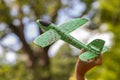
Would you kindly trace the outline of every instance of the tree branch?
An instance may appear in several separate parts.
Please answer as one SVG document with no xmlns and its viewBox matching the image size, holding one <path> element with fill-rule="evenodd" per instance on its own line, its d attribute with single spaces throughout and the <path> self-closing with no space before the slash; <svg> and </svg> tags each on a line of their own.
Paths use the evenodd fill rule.
<svg viewBox="0 0 120 80">
<path fill-rule="evenodd" d="M 82 0 L 82 3 L 83 1 L 86 5 L 86 8 L 79 17 L 83 17 L 85 15 L 91 10 L 91 6 L 94 1 L 95 0 L 85 0 L 87 1 Z"/>
</svg>

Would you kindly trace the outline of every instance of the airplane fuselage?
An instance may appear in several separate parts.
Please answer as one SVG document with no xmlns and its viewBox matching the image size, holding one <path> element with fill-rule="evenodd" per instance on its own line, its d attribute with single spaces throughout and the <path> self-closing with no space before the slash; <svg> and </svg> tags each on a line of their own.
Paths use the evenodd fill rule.
<svg viewBox="0 0 120 80">
<path fill-rule="evenodd" d="M 100 39 L 96 39 L 92 41 L 88 44 L 86 45 L 81 42 L 70 35 L 69 33 L 78 28 L 87 21 L 83 20 L 85 19 L 77 19 L 72 21 L 71 21 L 63 24 L 57 27 L 57 26 L 50 22 L 47 22 L 43 20 L 38 20 L 36 21 L 39 27 L 45 31 L 46 31 L 46 32 L 39 36 L 34 40 L 34 43 L 42 47 L 45 47 L 60 39 L 61 39 L 70 44 L 80 49 L 82 48 L 86 51 L 82 54 L 81 54 L 79 58 L 83 61 L 86 61 L 93 58 L 98 57 L 98 55 L 106 51 L 107 51 L 107 46 L 106 48 L 104 47 L 105 41 Z"/>
<path fill-rule="evenodd" d="M 64 32 L 61 30 L 57 28 L 58 27 L 53 24 L 52 23 L 49 27 L 51 28 L 49 29 L 54 29 L 55 31 L 61 35 L 61 39 L 69 43 L 70 44 L 71 44 L 76 47 L 80 49 L 83 48 L 86 50 L 90 50 L 91 49 L 87 47 L 87 46 L 76 39 L 69 34 Z"/>
</svg>

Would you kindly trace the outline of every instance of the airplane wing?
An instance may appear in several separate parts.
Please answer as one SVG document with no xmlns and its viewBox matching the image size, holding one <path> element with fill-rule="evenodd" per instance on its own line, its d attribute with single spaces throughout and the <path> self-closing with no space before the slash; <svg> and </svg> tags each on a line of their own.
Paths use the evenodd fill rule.
<svg viewBox="0 0 120 80">
<path fill-rule="evenodd" d="M 62 24 L 59 26 L 58 25 L 58 29 L 59 29 L 64 32 L 67 33 L 69 33 L 78 28 L 87 22 L 88 20 L 84 18 L 83 19 L 79 18 L 75 19 L 74 19 Z"/>
<path fill-rule="evenodd" d="M 42 47 L 45 47 L 51 44 L 61 38 L 61 36 L 53 29 L 51 29 L 47 31 L 41 35 L 36 38 L 35 37 L 34 43 Z"/>
</svg>

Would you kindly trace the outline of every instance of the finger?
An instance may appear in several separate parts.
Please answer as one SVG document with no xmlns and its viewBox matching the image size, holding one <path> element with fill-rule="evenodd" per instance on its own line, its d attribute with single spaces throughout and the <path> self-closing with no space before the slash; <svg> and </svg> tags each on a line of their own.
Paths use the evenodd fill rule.
<svg viewBox="0 0 120 80">
<path fill-rule="evenodd" d="M 86 51 L 83 49 L 81 49 L 80 54 L 84 53 Z"/>
<path fill-rule="evenodd" d="M 88 65 L 90 69 L 91 68 L 95 66 L 96 65 L 95 62 L 95 57 L 94 59 L 88 60 L 86 63 L 87 67 Z"/>
<path fill-rule="evenodd" d="M 94 58 L 93 59 L 89 59 L 88 58 L 87 63 L 95 62 L 96 59 Z"/>
<path fill-rule="evenodd" d="M 99 56 L 95 62 L 96 65 L 101 65 L 102 63 L 102 56 L 100 54 Z"/>
</svg>

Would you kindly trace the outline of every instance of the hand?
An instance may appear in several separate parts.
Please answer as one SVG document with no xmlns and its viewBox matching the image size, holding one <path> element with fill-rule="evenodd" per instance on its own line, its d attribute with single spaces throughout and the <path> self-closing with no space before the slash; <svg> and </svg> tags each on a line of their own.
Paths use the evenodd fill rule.
<svg viewBox="0 0 120 80">
<path fill-rule="evenodd" d="M 79 59 L 78 60 L 76 64 L 76 70 L 75 68 L 76 76 L 77 80 L 84 80 L 84 77 L 87 72 L 92 68 L 97 65 L 101 65 L 102 63 L 102 56 L 100 55 L 99 54 L 98 58 L 96 58 L 89 60 L 86 62 L 84 62 Z M 81 54 L 85 52 L 84 51 L 82 48 L 81 52 L 82 50 Z"/>
</svg>

